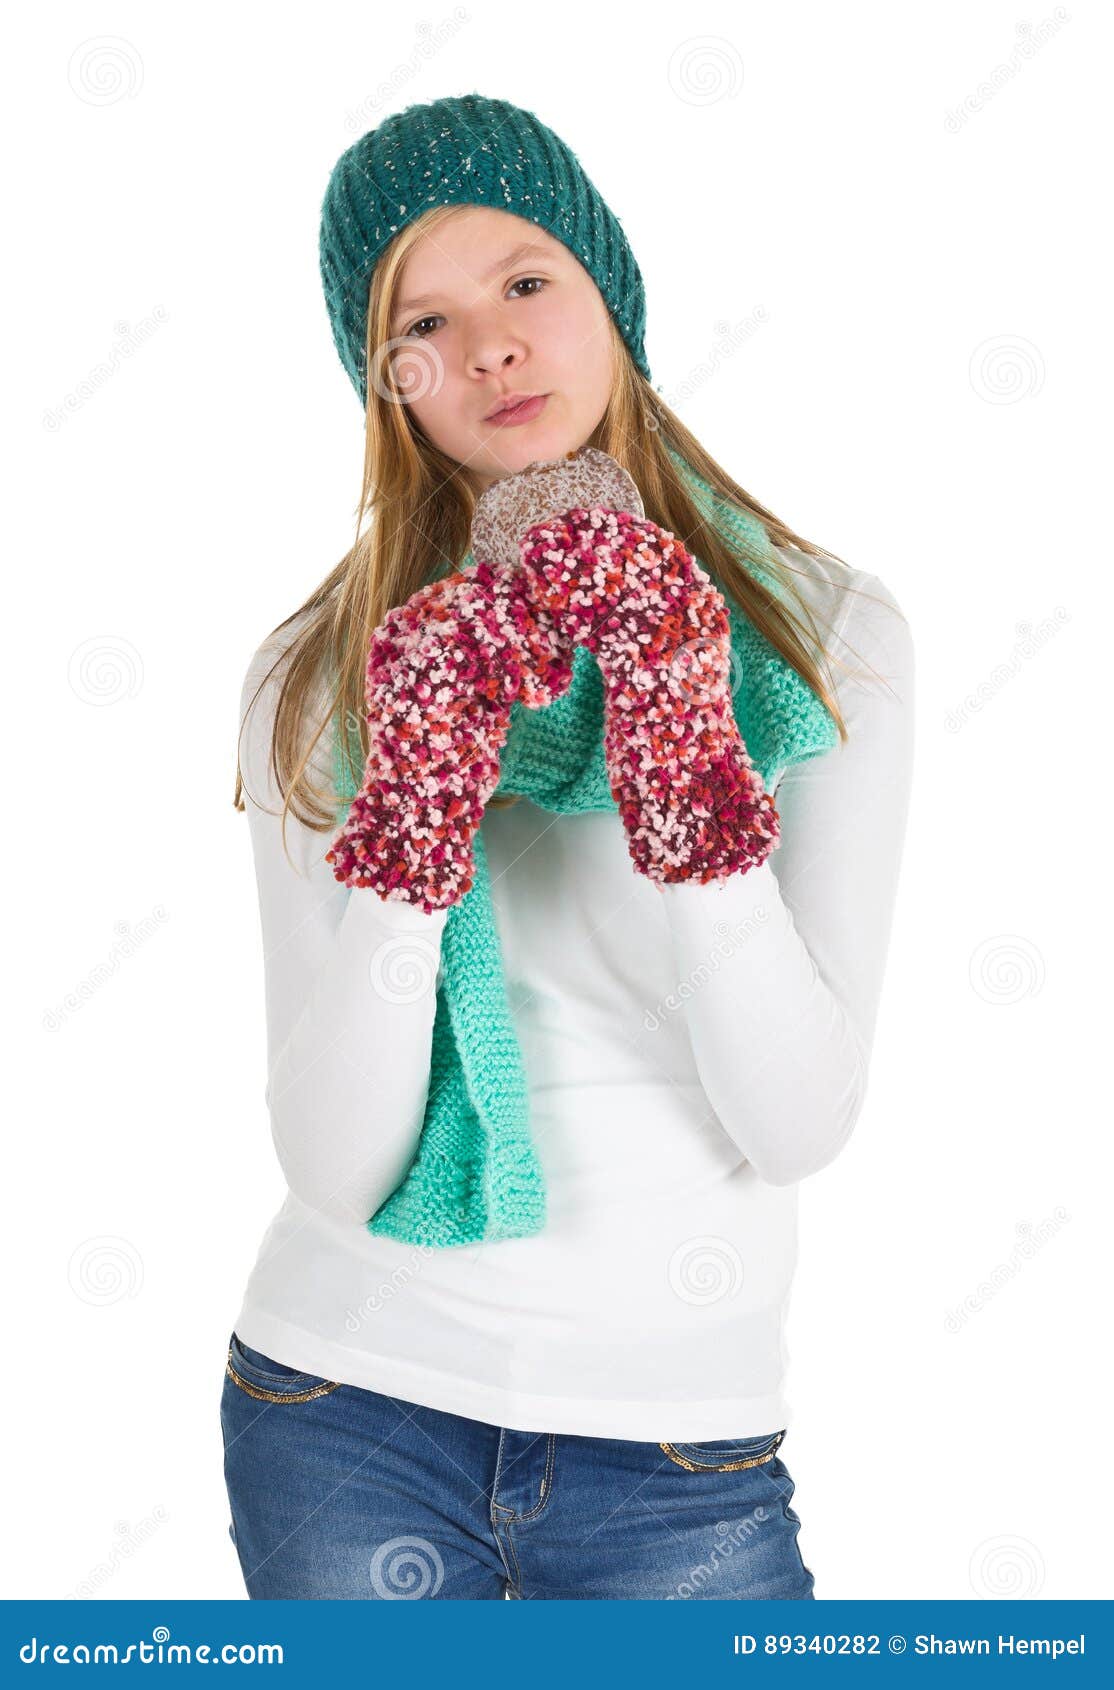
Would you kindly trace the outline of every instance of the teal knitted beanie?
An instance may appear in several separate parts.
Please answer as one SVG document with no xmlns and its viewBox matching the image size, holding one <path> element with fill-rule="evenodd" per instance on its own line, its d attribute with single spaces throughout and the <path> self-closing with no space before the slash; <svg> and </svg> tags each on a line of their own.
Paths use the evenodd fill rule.
<svg viewBox="0 0 1114 1690">
<path fill-rule="evenodd" d="M 641 374 L 651 379 L 644 347 L 646 305 L 643 278 L 619 221 L 593 185 L 572 150 L 536 115 L 508 102 L 474 92 L 407 107 L 362 136 L 336 161 L 322 203 L 319 245 L 320 270 L 335 346 L 363 405 L 367 403 L 366 340 L 369 284 L 377 261 L 397 232 L 437 204 L 484 205 L 508 211 L 540 226 L 569 249 L 592 276 Z"/>
</svg>

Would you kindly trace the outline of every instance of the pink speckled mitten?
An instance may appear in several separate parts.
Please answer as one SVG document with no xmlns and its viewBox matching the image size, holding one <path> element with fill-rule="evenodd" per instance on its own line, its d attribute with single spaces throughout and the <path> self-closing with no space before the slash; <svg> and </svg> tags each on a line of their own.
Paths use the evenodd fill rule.
<svg viewBox="0 0 1114 1690">
<path fill-rule="evenodd" d="M 607 689 L 604 740 L 609 777 L 636 869 L 657 883 L 719 879 L 759 864 L 779 842 L 778 816 L 747 751 L 732 711 L 730 618 L 724 598 L 680 540 L 645 517 L 635 484 L 613 459 L 591 447 L 561 459 L 538 462 L 490 487 L 478 503 L 473 527 L 474 551 L 509 568 L 517 555 L 535 613 L 548 616 L 559 635 L 594 652 Z"/>
<path fill-rule="evenodd" d="M 382 898 L 408 901 L 429 912 L 455 904 L 472 886 L 474 837 L 499 776 L 499 755 L 508 731 L 511 705 L 517 698 L 535 708 L 564 693 L 571 680 L 571 646 L 557 634 L 552 617 L 530 601 L 524 572 L 482 563 L 427 585 L 389 612 L 371 638 L 365 686 L 369 748 L 363 783 L 327 856 L 337 880 L 351 887 L 372 887 Z"/>
</svg>

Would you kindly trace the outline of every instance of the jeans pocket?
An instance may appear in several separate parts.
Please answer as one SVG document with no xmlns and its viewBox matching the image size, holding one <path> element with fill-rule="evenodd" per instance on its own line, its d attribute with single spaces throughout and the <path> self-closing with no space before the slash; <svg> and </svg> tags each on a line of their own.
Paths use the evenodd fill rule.
<svg viewBox="0 0 1114 1690">
<path fill-rule="evenodd" d="M 323 1396 L 337 1389 L 339 1383 L 291 1368 L 247 1346 L 233 1333 L 229 1346 L 225 1374 L 237 1387 L 253 1399 L 270 1403 L 293 1404 L 304 1402 Z"/>
<path fill-rule="evenodd" d="M 728 1471 L 755 1467 L 771 1461 L 776 1455 L 786 1432 L 784 1428 L 776 1432 L 735 1439 L 723 1439 L 682 1443 L 660 1442 L 659 1446 L 674 1463 L 690 1471 Z"/>
</svg>

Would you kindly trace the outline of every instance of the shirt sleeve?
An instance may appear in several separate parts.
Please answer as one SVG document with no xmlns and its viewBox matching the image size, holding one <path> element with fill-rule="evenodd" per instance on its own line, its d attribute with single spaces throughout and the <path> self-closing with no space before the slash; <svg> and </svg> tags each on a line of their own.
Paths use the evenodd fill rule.
<svg viewBox="0 0 1114 1690">
<path fill-rule="evenodd" d="M 892 594 L 876 576 L 859 573 L 838 619 L 834 647 L 836 688 L 849 740 L 786 771 L 773 795 L 780 819 L 780 843 L 760 866 L 720 883 L 682 883 L 662 887 L 686 1017 L 699 1077 L 717 1118 L 762 1179 L 774 1185 L 789 1185 L 829 1164 L 847 1141 L 864 1103 L 869 1062 L 891 931 L 911 786 L 914 713 L 914 653 L 909 625 Z"/>
<path fill-rule="evenodd" d="M 267 1100 L 275 1149 L 289 1188 L 306 1204 L 337 1219 L 363 1224 L 401 1182 L 416 1152 L 426 1105 L 442 933 L 448 910 L 427 913 L 404 901 L 383 899 L 372 888 L 344 888 L 323 858 L 339 828 L 317 833 L 288 812 L 283 840 L 282 797 L 271 766 L 271 733 L 285 665 L 282 642 L 259 648 L 249 667 L 241 695 L 240 766 L 255 869 L 262 931 L 267 1038 Z M 330 792 L 331 742 L 326 729 L 313 753 L 314 781 Z"/>
</svg>

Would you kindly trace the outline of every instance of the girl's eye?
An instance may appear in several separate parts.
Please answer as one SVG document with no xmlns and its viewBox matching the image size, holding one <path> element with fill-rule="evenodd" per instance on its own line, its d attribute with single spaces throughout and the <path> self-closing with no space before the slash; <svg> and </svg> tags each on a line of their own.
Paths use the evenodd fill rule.
<svg viewBox="0 0 1114 1690">
<path fill-rule="evenodd" d="M 538 277 L 526 277 L 513 284 L 512 288 L 520 287 L 529 282 L 537 283 L 541 289 L 548 285 L 546 279 Z M 531 294 L 526 297 L 531 297 Z"/>
<path fill-rule="evenodd" d="M 549 285 L 547 279 L 538 277 L 527 277 L 520 279 L 511 285 L 511 291 L 531 283 L 536 284 L 535 290 L 523 297 L 531 297 Z M 418 338 L 429 338 L 430 331 L 425 333 L 419 332 L 422 324 L 438 321 L 438 314 L 431 314 L 416 321 L 404 334 Z"/>
</svg>

